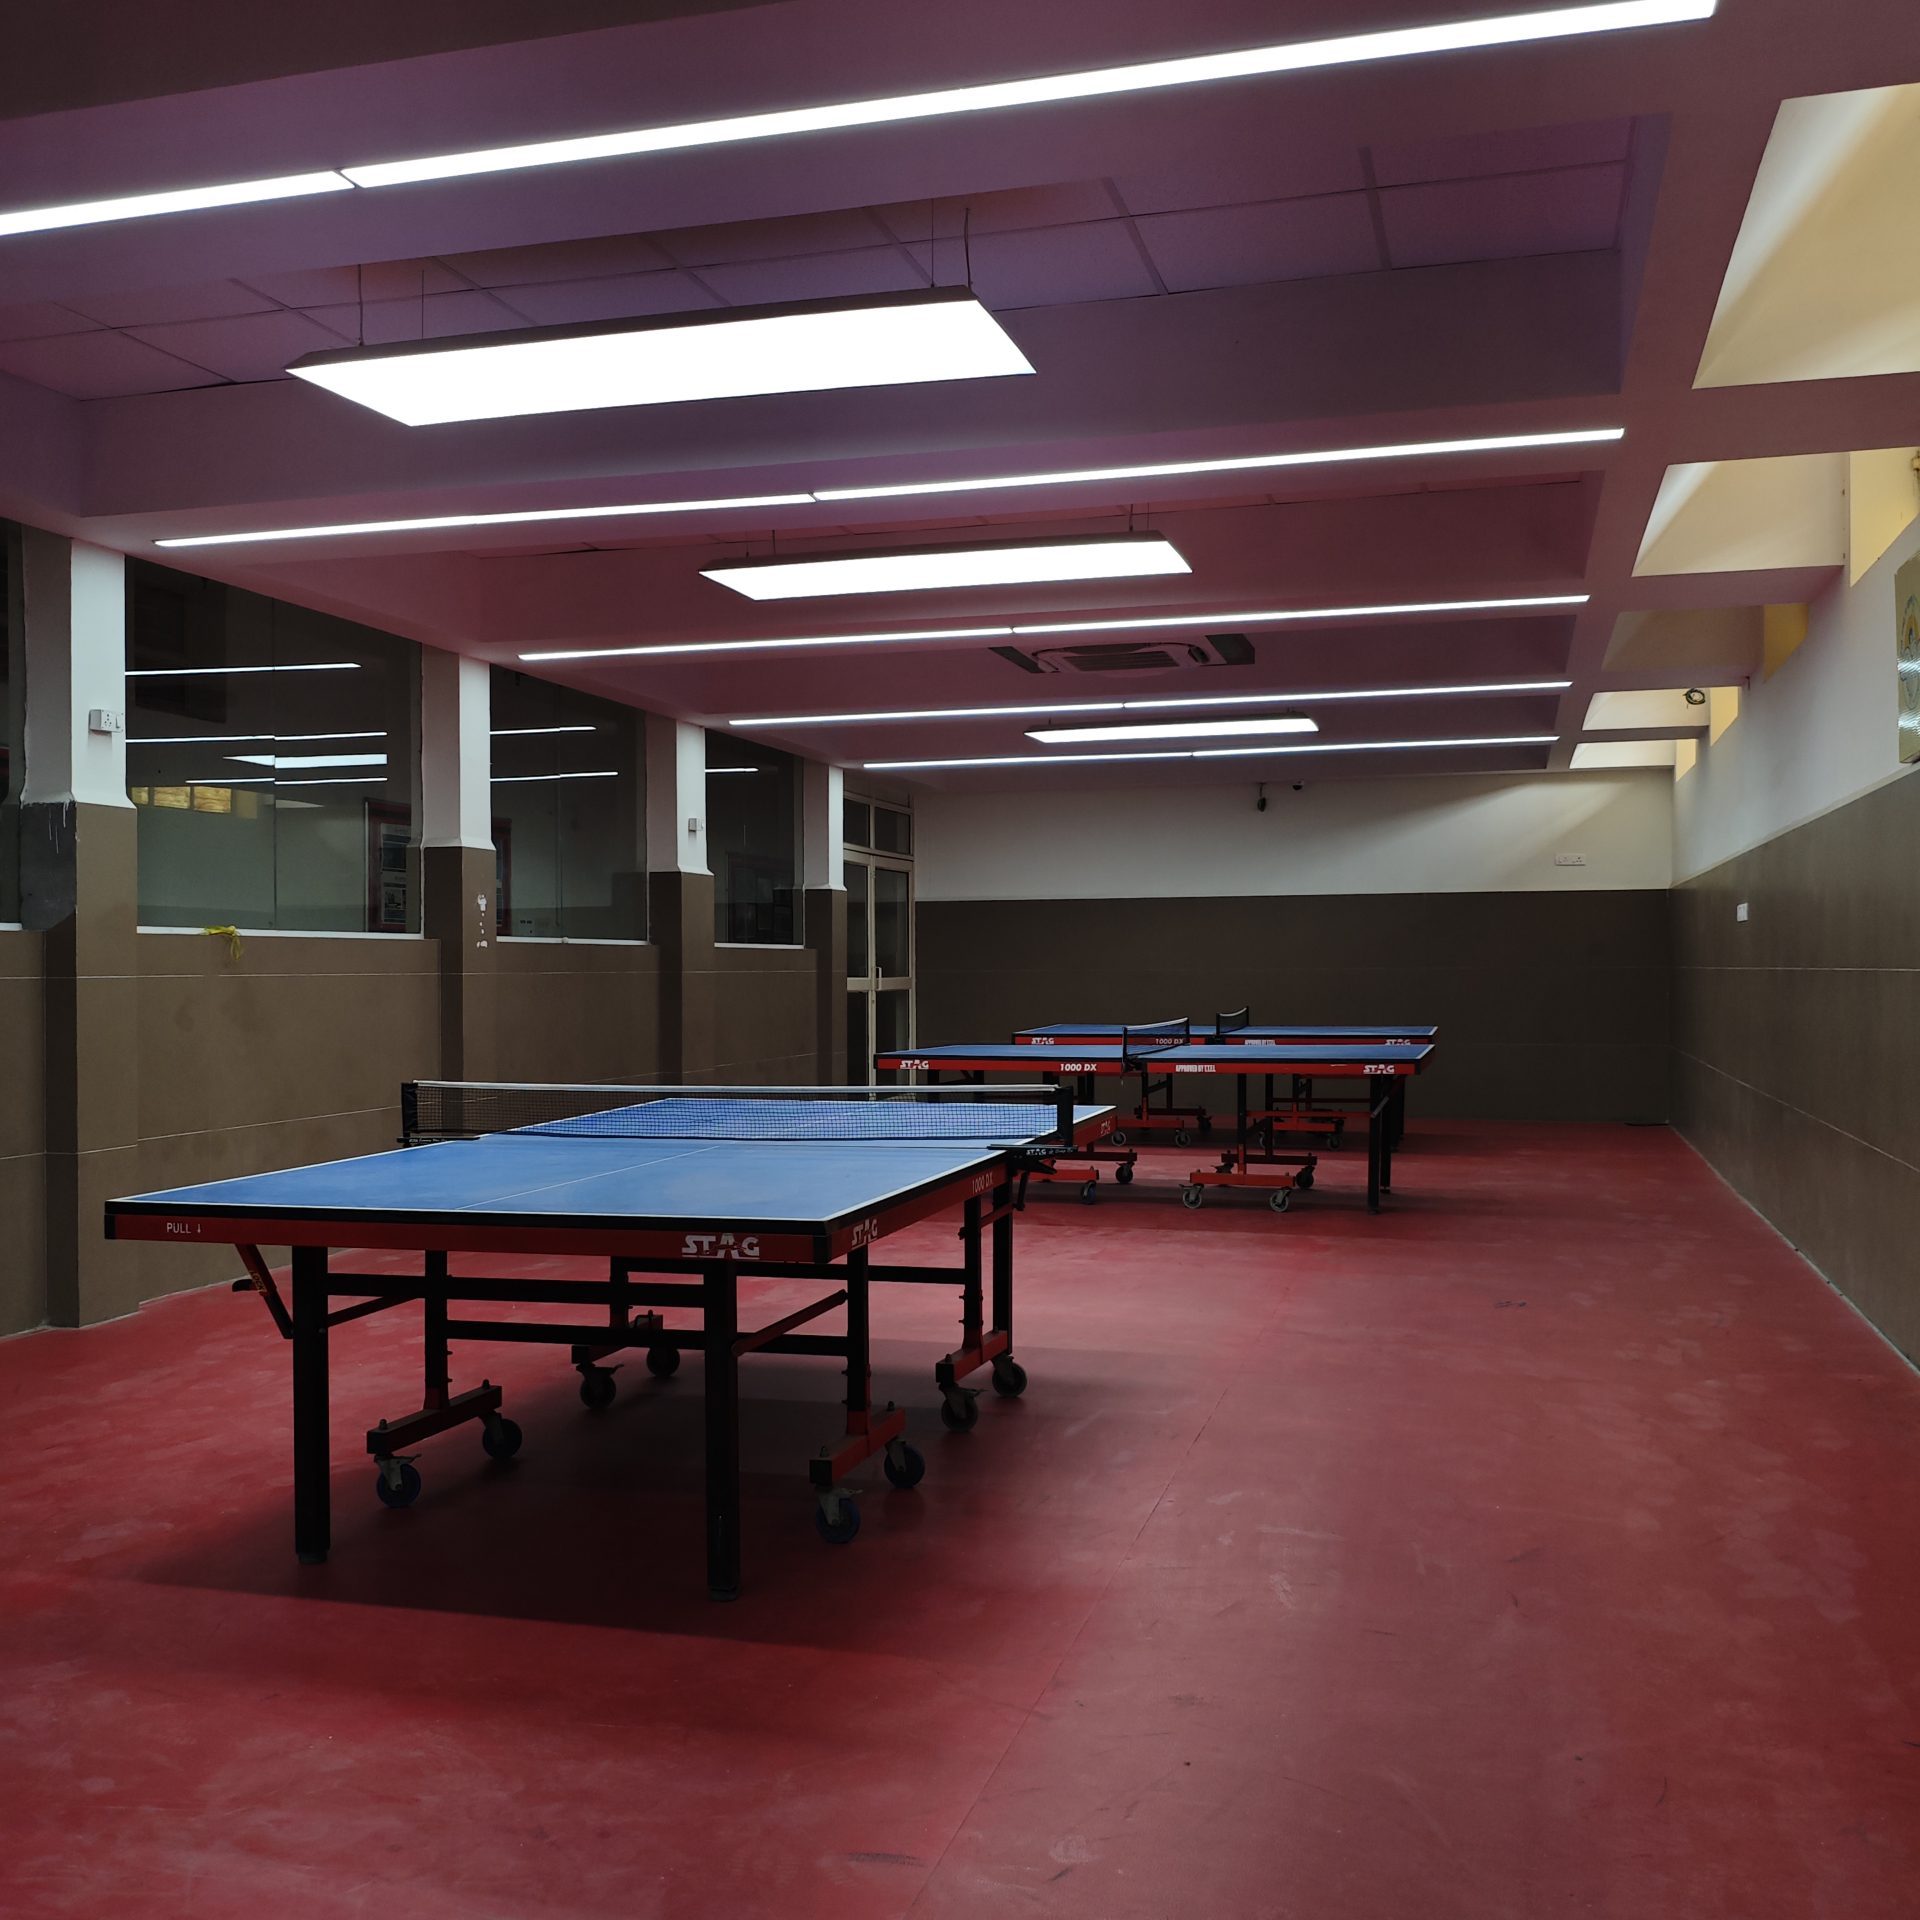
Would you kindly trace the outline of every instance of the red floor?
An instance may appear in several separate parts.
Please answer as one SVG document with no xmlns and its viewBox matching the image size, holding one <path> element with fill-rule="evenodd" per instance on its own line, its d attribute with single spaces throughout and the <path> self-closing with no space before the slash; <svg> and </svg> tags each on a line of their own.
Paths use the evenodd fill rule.
<svg viewBox="0 0 1920 1920">
<path fill-rule="evenodd" d="M 854 1547 L 817 1541 L 799 1468 L 833 1426 L 830 1364 L 747 1362 L 747 1595 L 732 1608 L 707 1603 L 701 1577 L 697 1374 L 663 1386 L 630 1367 L 611 1413 L 585 1413 L 559 1353 L 465 1349 L 473 1370 L 505 1379 L 528 1445 L 510 1468 L 487 1465 L 469 1431 L 425 1448 L 426 1498 L 404 1514 L 378 1508 L 356 1428 L 413 1402 L 412 1323 L 404 1310 L 336 1337 L 335 1558 L 297 1568 L 287 1512 L 285 1351 L 253 1300 L 200 1292 L 103 1328 L 0 1342 L 0 1915 L 525 1920 L 559 1916 L 1287 1916 L 1287 1920 L 1908 1919 L 1920 1908 L 1920 1382 L 1673 1136 L 1655 1129 L 1416 1130 L 1391 1216 L 1367 1218 L 1345 1162 L 1288 1218 L 1226 1200 L 1189 1215 L 1164 1191 L 1035 1204 L 1022 1224 L 1024 1402 L 986 1401 L 974 1435 L 941 1431 L 928 1368 L 954 1317 L 944 1293 L 889 1291 L 878 1309 L 880 1389 L 907 1404 L 932 1467 L 917 1494 L 872 1490 Z"/>
</svg>

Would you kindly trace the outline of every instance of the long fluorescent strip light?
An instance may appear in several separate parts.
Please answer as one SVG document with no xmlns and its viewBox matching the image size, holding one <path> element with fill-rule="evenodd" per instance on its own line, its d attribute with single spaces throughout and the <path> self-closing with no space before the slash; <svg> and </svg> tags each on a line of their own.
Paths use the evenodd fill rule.
<svg viewBox="0 0 1920 1920">
<path fill-rule="evenodd" d="M 1223 473 L 1384 460 L 1421 458 L 1619 442 L 1625 429 L 1612 427 L 1250 456 L 1239 458 L 939 481 L 730 498 L 449 515 L 164 538 L 153 543 L 159 548 L 185 548 L 592 519 L 803 506 L 838 502 Z"/>
<path fill-rule="evenodd" d="M 1075 632 L 1202 628 L 1229 630 L 1245 625 L 1395 617 L 1480 611 L 1505 612 L 1585 605 L 1589 595 L 1573 594 L 1268 611 L 1230 611 L 1200 616 L 1136 617 L 1117 620 L 846 635 L 674 643 L 614 648 L 538 650 L 519 653 L 524 661 L 570 661 L 767 650 L 897 645 L 965 639 L 996 639 Z"/>
<path fill-rule="evenodd" d="M 127 746 L 238 744 L 266 741 L 309 742 L 385 739 L 388 735 L 382 730 L 336 733 L 277 735 L 272 733 L 236 735 L 201 734 L 189 736 L 162 736 L 131 738 L 127 739 Z"/>
<path fill-rule="evenodd" d="M 703 577 L 757 602 L 804 598 L 1190 574 L 1190 565 L 1163 535 L 1119 535 L 1082 539 L 1034 540 L 978 546 L 955 546 L 789 560 L 766 560 L 700 570 Z"/>
<path fill-rule="evenodd" d="M 1335 701 L 1564 692 L 1572 683 L 1567 679 L 1324 691 L 1305 691 L 1176 698 L 1047 703 L 1000 706 L 878 711 L 744 718 L 726 722 L 732 729 L 749 730 L 913 721 L 939 721 L 996 718 L 1022 718 L 1060 714 L 1204 708 L 1239 705 L 1296 705 Z"/>
<path fill-rule="evenodd" d="M 337 661 L 336 662 L 200 667 L 168 669 L 127 669 L 124 675 L 126 679 L 156 677 L 197 677 L 265 673 L 359 670 L 360 663 Z"/>
<path fill-rule="evenodd" d="M 1319 732 L 1316 722 L 1300 716 L 1278 716 L 1264 719 L 1199 720 L 1107 727 L 1085 727 L 1030 730 L 1026 737 L 1045 744 L 1091 743 L 1190 738 L 1251 736 Z"/>
<path fill-rule="evenodd" d="M 1318 753 L 1352 753 L 1552 745 L 1558 740 L 1557 734 L 1429 739 L 1307 743 L 1228 748 L 1061 755 L 1041 754 L 863 762 L 863 771 L 905 771 L 1018 766 L 1055 767 L 1118 762 L 1196 760 Z"/>
<path fill-rule="evenodd" d="M 619 778 L 618 769 L 600 770 L 512 776 L 494 776 L 490 784 L 513 784 L 575 780 Z"/>
<path fill-rule="evenodd" d="M 0 213 L 0 238 L 199 210 L 265 202 L 349 190 L 356 184 L 337 171 L 321 171 L 256 180 L 121 196 L 85 202 Z"/>
<path fill-rule="evenodd" d="M 235 763 L 268 767 L 276 770 L 289 769 L 334 768 L 353 766 L 384 767 L 388 764 L 387 754 L 360 754 L 275 756 L 271 755 L 249 755 L 229 756 Z"/>
<path fill-rule="evenodd" d="M 1312 450 L 1217 459 L 1058 471 L 1046 473 L 834 489 L 816 489 L 812 498 L 821 503 L 1194 476 L 1374 461 L 1386 461 L 1618 442 L 1624 437 L 1624 428 L 1603 428 L 1377 445 L 1359 448 Z"/>
<path fill-rule="evenodd" d="M 988 310 L 964 288 L 942 288 L 903 294 L 813 301 L 746 311 L 725 309 L 318 352 L 292 362 L 288 373 L 409 426 L 784 393 L 864 388 L 1032 374 L 1032 366 Z"/>
<path fill-rule="evenodd" d="M 352 536 L 683 513 L 753 510 L 814 504 L 814 495 L 804 493 L 750 496 L 693 501 L 647 503 L 506 512 L 451 515 L 166 538 L 154 541 L 155 547 L 173 549 Z"/>
<path fill-rule="evenodd" d="M 348 185 L 371 188 L 581 162 L 657 154 L 798 135 L 1163 90 L 1184 86 L 1694 22 L 1712 18 L 1718 0 L 1616 0 L 1611 4 L 1587 5 L 1360 34 L 817 106 L 769 111 L 674 125 L 349 166 L 327 172 L 152 193 L 0 214 L 0 236 L 339 190 Z"/>
<path fill-rule="evenodd" d="M 1153 91 L 1185 86 L 1703 20 L 1714 13 L 1716 0 L 1618 0 L 1614 2 L 1344 36 L 854 101 L 342 168 L 357 185 L 375 187 L 580 162 L 647 155 L 743 142 Z"/>
<path fill-rule="evenodd" d="M 587 723 L 541 727 L 495 728 L 490 730 L 490 738 L 514 737 L 532 737 L 598 731 L 597 727 Z"/>
</svg>

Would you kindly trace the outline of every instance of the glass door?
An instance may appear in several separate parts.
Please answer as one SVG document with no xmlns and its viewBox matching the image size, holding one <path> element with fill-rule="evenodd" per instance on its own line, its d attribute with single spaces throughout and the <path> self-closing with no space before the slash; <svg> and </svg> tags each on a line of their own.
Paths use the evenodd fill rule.
<svg viewBox="0 0 1920 1920">
<path fill-rule="evenodd" d="M 911 1047 L 914 1040 L 914 913 L 912 865 L 909 859 L 849 849 L 844 857 L 848 901 L 848 1083 L 872 1083 L 874 1052 Z"/>
</svg>

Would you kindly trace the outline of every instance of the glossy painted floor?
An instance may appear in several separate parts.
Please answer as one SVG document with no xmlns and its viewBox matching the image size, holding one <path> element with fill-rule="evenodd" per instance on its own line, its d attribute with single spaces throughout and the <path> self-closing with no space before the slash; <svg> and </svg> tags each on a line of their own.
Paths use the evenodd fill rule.
<svg viewBox="0 0 1920 1920">
<path fill-rule="evenodd" d="M 890 1292 L 879 1309 L 881 1389 L 909 1406 L 932 1469 L 918 1494 L 873 1490 L 851 1549 L 817 1541 L 799 1469 L 834 1425 L 830 1363 L 749 1361 L 747 1595 L 728 1609 L 702 1596 L 698 1378 L 662 1385 L 629 1367 L 614 1410 L 587 1414 L 558 1352 L 468 1349 L 471 1371 L 506 1380 L 528 1444 L 510 1468 L 485 1463 L 470 1429 L 425 1448 L 426 1498 L 404 1514 L 376 1506 L 357 1429 L 415 1401 L 409 1312 L 344 1329 L 335 1342 L 336 1554 L 323 1569 L 295 1566 L 286 1503 L 286 1352 L 252 1299 L 201 1292 L 107 1327 L 0 1342 L 0 1914 L 542 1920 L 550 1916 L 1285 1916 L 1287 1920 L 1904 1919 L 1920 1908 L 1920 1383 L 1677 1139 L 1658 1129 L 1417 1129 L 1390 1217 L 1366 1217 L 1350 1162 L 1289 1218 L 1225 1201 L 1188 1215 L 1164 1191 L 1036 1203 L 1022 1223 L 1024 1402 L 987 1402 L 970 1437 L 939 1429 L 928 1368 L 953 1318 L 945 1294 Z"/>
</svg>

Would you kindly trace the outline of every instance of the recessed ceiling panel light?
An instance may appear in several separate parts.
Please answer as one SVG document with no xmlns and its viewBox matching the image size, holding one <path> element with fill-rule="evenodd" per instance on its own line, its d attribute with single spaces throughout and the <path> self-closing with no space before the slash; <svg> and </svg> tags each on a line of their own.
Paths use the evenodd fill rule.
<svg viewBox="0 0 1920 1920">
<path fill-rule="evenodd" d="M 170 214 L 351 190 L 354 183 L 338 172 L 322 171 L 288 176 L 138 194 L 0 213 L 0 238 Z"/>
<path fill-rule="evenodd" d="M 538 727 L 498 728 L 490 729 L 490 738 L 543 736 L 598 731 L 594 725 L 587 723 Z"/>
<path fill-rule="evenodd" d="M 1650 27 L 1711 18 L 1717 0 L 1617 0 L 1613 2 L 1386 30 L 855 101 L 755 113 L 697 122 L 522 144 L 343 168 L 356 184 L 373 187 L 625 157 L 1161 90 L 1191 85 Z"/>
<path fill-rule="evenodd" d="M 1046 744 L 1119 742 L 1191 738 L 1318 733 L 1317 723 L 1301 715 L 1277 715 L 1272 717 L 1225 720 L 1202 720 L 1029 730 L 1027 737 Z"/>
<path fill-rule="evenodd" d="M 573 780 L 594 780 L 620 777 L 618 769 L 608 769 L 512 776 L 493 776 L 490 784 L 516 784 Z"/>
<path fill-rule="evenodd" d="M 1559 736 L 1553 734 L 1339 742 L 1296 743 L 1250 747 L 1066 755 L 1038 754 L 888 761 L 862 763 L 865 771 L 906 771 L 1009 766 L 1056 767 L 1124 761 L 1159 760 L 1205 760 L 1231 757 L 1463 749 L 1553 745 Z"/>
<path fill-rule="evenodd" d="M 194 677 L 248 674 L 359 670 L 360 663 L 336 661 L 332 662 L 219 666 L 161 669 L 127 669 L 124 675 L 126 679 L 156 677 Z"/>
<path fill-rule="evenodd" d="M 990 313 L 967 290 L 951 288 L 746 310 L 728 309 L 321 352 L 294 361 L 287 372 L 409 425 L 760 395 L 1029 374 L 1034 370 Z"/>
<path fill-rule="evenodd" d="M 756 601 L 1187 574 L 1192 568 L 1163 535 L 1116 535 L 1074 539 L 1037 540 L 979 546 L 950 546 L 787 560 L 770 559 L 702 570 L 702 576 Z"/>
<path fill-rule="evenodd" d="M 1293 452 L 1218 459 L 834 489 L 816 489 L 812 498 L 823 503 L 1165 478 L 1175 478 L 1372 461 L 1389 461 L 1615 442 L 1623 438 L 1624 428 L 1600 428 Z"/>
</svg>

